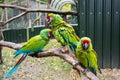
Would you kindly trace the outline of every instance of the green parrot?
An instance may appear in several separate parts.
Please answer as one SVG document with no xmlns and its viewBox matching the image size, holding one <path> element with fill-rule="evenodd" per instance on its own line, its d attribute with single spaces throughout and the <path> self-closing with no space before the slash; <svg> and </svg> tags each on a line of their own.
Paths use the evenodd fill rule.
<svg viewBox="0 0 120 80">
<path fill-rule="evenodd" d="M 75 53 L 75 50 L 77 46 L 77 44 L 80 39 L 76 34 L 74 28 L 70 25 L 64 21 L 63 20 L 63 19 L 60 15 L 51 13 L 50 12 L 47 16 L 47 26 L 51 25 L 51 27 L 53 30 L 53 34 L 56 40 L 61 43 L 62 46 L 68 45 L 73 52 Z"/>
<path fill-rule="evenodd" d="M 82 66 L 87 69 L 84 70 L 88 70 L 89 69 L 91 71 L 96 75 L 98 71 L 99 72 L 101 73 L 101 71 L 98 65 L 98 57 L 96 52 L 93 48 L 92 43 L 90 38 L 86 37 L 82 37 L 78 43 L 77 45 L 76 52 L 75 54 L 77 58 L 81 65 Z"/>
<path fill-rule="evenodd" d="M 15 57 L 21 54 L 22 56 L 21 57 L 11 69 L 5 74 L 4 78 L 8 78 L 9 77 L 19 69 L 22 62 L 26 59 L 28 55 L 34 54 L 38 52 L 43 50 L 43 49 L 47 44 L 49 42 L 49 38 L 51 37 L 53 31 L 50 29 L 43 29 L 42 31 L 41 29 L 40 35 L 37 35 L 28 40 L 19 50 L 14 53 Z"/>
</svg>

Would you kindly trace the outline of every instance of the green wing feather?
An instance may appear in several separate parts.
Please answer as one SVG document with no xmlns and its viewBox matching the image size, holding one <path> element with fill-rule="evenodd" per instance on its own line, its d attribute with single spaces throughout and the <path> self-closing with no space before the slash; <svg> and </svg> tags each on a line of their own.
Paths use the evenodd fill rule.
<svg viewBox="0 0 120 80">
<path fill-rule="evenodd" d="M 70 46 L 71 50 L 74 52 L 77 46 L 77 42 L 79 41 L 76 37 L 78 36 L 73 32 L 72 32 L 66 28 L 62 27 L 60 28 L 55 31 L 54 32 L 54 37 L 58 40 L 56 41 L 60 42 L 63 46 L 66 45 Z"/>
</svg>

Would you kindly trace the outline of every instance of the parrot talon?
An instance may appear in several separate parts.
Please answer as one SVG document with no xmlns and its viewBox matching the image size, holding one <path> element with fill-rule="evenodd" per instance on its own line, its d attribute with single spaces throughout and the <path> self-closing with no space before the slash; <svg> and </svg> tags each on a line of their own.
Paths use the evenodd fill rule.
<svg viewBox="0 0 120 80">
<path fill-rule="evenodd" d="M 67 47 L 65 46 L 63 46 L 61 50 L 62 53 L 65 53 L 69 51 Z"/>
<path fill-rule="evenodd" d="M 73 69 L 76 69 L 76 66 L 81 64 L 78 62 L 73 65 Z"/>
<path fill-rule="evenodd" d="M 85 73 L 89 71 L 89 69 L 84 69 L 83 73 L 85 74 Z"/>
<path fill-rule="evenodd" d="M 34 57 L 38 57 L 38 54 L 36 53 L 32 54 L 29 54 L 29 56 Z"/>
<path fill-rule="evenodd" d="M 80 71 L 75 67 L 78 65 L 80 65 L 80 63 L 78 62 L 73 65 L 73 69 L 75 69 L 78 73 L 80 77 L 81 75 Z"/>
</svg>

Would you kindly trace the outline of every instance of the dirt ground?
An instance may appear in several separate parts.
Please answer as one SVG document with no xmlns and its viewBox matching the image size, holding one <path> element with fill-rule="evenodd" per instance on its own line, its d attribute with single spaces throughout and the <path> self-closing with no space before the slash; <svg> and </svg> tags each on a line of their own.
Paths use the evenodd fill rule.
<svg viewBox="0 0 120 80">
<path fill-rule="evenodd" d="M 20 66 L 22 67 L 13 75 L 7 80 L 88 80 L 83 74 L 80 79 L 78 79 L 78 76 L 77 79 L 73 77 L 76 77 L 76 75 L 73 76 L 72 69 L 71 71 L 72 67 L 69 67 L 69 69 L 65 68 L 62 67 L 62 68 L 58 65 L 57 67 L 56 63 L 55 65 L 53 60 L 50 65 L 49 63 L 48 65 L 46 64 L 50 61 L 46 60 L 50 58 L 47 58 L 43 59 L 45 58 L 37 59 L 36 59 L 31 58 L 27 59 L 24 66 Z M 100 69 L 102 70 L 102 74 L 100 74 L 97 76 L 101 79 L 99 80 L 120 80 L 120 69 L 111 69 L 107 68 L 109 69 Z M 60 64 L 62 65 L 67 64 L 68 67 L 69 64 L 63 62 L 63 63 Z M 54 58 L 54 60 L 58 59 L 60 58 Z M 32 63 L 30 62 L 31 60 L 32 62 Z M 72 75 L 70 74 L 72 73 Z"/>
</svg>

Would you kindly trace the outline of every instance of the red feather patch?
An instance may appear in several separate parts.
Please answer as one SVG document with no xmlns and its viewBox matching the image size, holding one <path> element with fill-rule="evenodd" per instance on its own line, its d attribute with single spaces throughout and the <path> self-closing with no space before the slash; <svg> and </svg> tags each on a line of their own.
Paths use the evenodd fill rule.
<svg viewBox="0 0 120 80">
<path fill-rule="evenodd" d="M 82 42 L 87 43 L 91 42 L 88 40 L 83 40 Z"/>
<path fill-rule="evenodd" d="M 50 30 L 50 33 L 53 33 L 53 30 Z"/>
<path fill-rule="evenodd" d="M 16 66 L 20 64 L 20 63 L 27 57 L 23 55 L 15 65 Z"/>
<path fill-rule="evenodd" d="M 50 19 L 50 16 L 45 17 L 48 19 Z"/>
</svg>

